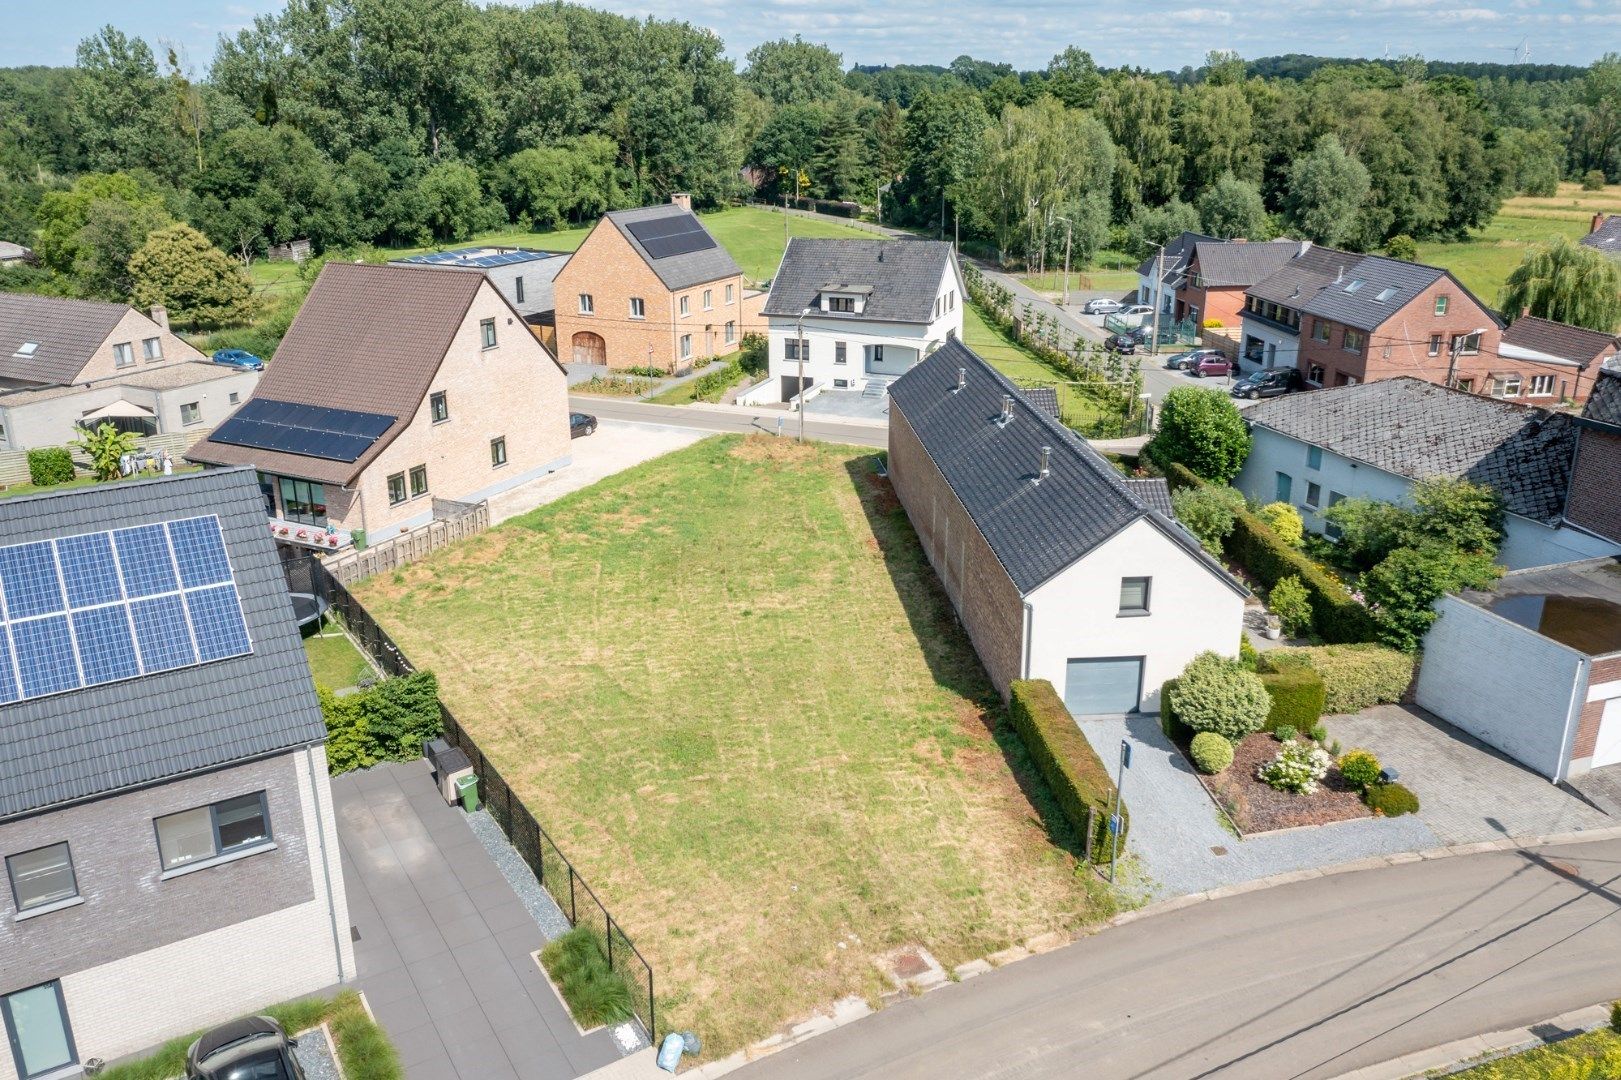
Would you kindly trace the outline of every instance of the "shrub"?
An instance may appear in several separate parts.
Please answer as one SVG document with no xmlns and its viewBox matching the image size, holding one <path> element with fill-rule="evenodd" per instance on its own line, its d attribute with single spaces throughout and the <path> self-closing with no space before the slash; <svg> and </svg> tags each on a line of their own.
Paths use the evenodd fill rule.
<svg viewBox="0 0 1621 1080">
<path fill-rule="evenodd" d="M 1268 606 L 1281 622 L 1285 633 L 1291 637 L 1297 637 L 1311 629 L 1312 609 L 1309 596 L 1298 576 L 1290 575 L 1273 586 L 1268 597 Z"/>
<path fill-rule="evenodd" d="M 1362 578 L 1363 589 L 1373 613 L 1379 642 L 1407 653 L 1416 652 L 1438 615 L 1433 605 L 1443 594 L 1465 585 L 1481 585 L 1494 574 L 1490 555 L 1469 555 L 1441 544 L 1397 548 Z"/>
<path fill-rule="evenodd" d="M 1234 747 L 1225 737 L 1213 732 L 1199 732 L 1193 738 L 1190 745 L 1190 756 L 1195 766 L 1199 771 L 1208 775 L 1218 774 L 1231 766 L 1234 759 Z"/>
<path fill-rule="evenodd" d="M 1581 188 L 1585 191 L 1601 191 L 1605 185 L 1605 175 L 1601 169 L 1591 169 L 1584 173 L 1581 180 Z"/>
<path fill-rule="evenodd" d="M 1364 790 L 1378 782 L 1382 767 L 1375 755 L 1366 750 L 1352 748 L 1339 759 L 1338 765 L 1341 775 L 1347 783 L 1360 790 Z"/>
<path fill-rule="evenodd" d="M 1387 817 L 1394 817 L 1418 812 L 1420 805 L 1418 798 L 1411 790 L 1398 783 L 1372 785 L 1364 793 L 1364 799 L 1368 806 L 1377 813 Z"/>
<path fill-rule="evenodd" d="M 768 367 L 768 342 L 766 336 L 756 332 L 751 332 L 742 337 L 739 363 L 743 371 L 751 376 L 765 373 Z"/>
<path fill-rule="evenodd" d="M 1271 729 L 1275 739 L 1280 742 L 1291 742 L 1295 740 L 1298 734 L 1297 730 L 1293 725 L 1287 724 L 1281 724 Z"/>
<path fill-rule="evenodd" d="M 1325 687 L 1324 712 L 1329 714 L 1354 713 L 1377 704 L 1395 703 L 1401 699 L 1412 679 L 1415 663 L 1414 657 L 1376 644 L 1344 644 L 1271 650 L 1260 656 L 1261 671 L 1280 671 L 1291 665 L 1307 665 L 1321 676 Z"/>
<path fill-rule="evenodd" d="M 109 422 L 102 422 L 92 431 L 84 431 L 73 441 L 72 446 L 82 452 L 90 461 L 92 474 L 97 481 L 107 481 L 120 477 L 125 456 L 134 451 L 138 445 L 138 437 L 134 432 L 120 430 Z"/>
<path fill-rule="evenodd" d="M 1201 324 L 1202 327 L 1208 329 L 1215 329 L 1222 328 L 1224 323 L 1219 319 L 1212 318 L 1204 320 Z"/>
<path fill-rule="evenodd" d="M 1304 538 L 1304 523 L 1298 510 L 1289 503 L 1278 501 L 1263 505 L 1255 512 L 1256 516 L 1271 528 L 1278 538 L 1292 547 L 1300 547 Z"/>
<path fill-rule="evenodd" d="M 1210 731 L 1235 741 L 1263 726 L 1271 707 L 1271 700 L 1260 678 L 1242 667 L 1239 661 L 1225 658 L 1212 651 L 1205 651 L 1191 661 L 1168 692 L 1176 720 L 1197 732 Z"/>
<path fill-rule="evenodd" d="M 1239 646 L 1239 662 L 1247 671 L 1256 671 L 1258 667 L 1258 652 L 1250 642 L 1247 634 L 1241 634 Z"/>
<path fill-rule="evenodd" d="M 1611 1002 L 1609 1024 L 1612 1031 L 1621 1035 L 1621 1001 Z"/>
<path fill-rule="evenodd" d="M 1195 488 L 1186 488 L 1175 491 L 1170 495 L 1175 518 L 1190 531 L 1210 554 L 1219 558 L 1223 551 L 1223 541 L 1232 532 L 1236 516 L 1245 506 L 1242 493 L 1230 487 L 1208 485 Z"/>
<path fill-rule="evenodd" d="M 1409 262 L 1417 262 L 1419 255 L 1417 243 L 1412 236 L 1402 233 L 1392 237 L 1387 241 L 1386 254 L 1391 258 Z"/>
<path fill-rule="evenodd" d="M 71 481 L 75 476 L 76 471 L 69 450 L 63 447 L 52 447 L 30 450 L 26 453 L 29 472 L 30 483 L 36 486 L 47 486 Z"/>
<path fill-rule="evenodd" d="M 1167 394 L 1161 404 L 1158 430 L 1143 452 L 1164 470 L 1175 464 L 1183 465 L 1200 479 L 1224 485 L 1237 475 L 1250 451 L 1251 440 L 1246 424 L 1228 395 L 1220 390 L 1178 386 Z"/>
<path fill-rule="evenodd" d="M 1309 731 L 1321 717 L 1326 697 L 1326 690 L 1323 678 L 1307 666 L 1297 664 L 1278 671 L 1261 672 L 1259 677 L 1269 696 L 1270 706 L 1264 726 L 1275 732 L 1285 725 L 1297 731 Z"/>
<path fill-rule="evenodd" d="M 1115 797 L 1115 787 L 1107 769 L 1088 743 L 1050 682 L 1043 680 L 1016 680 L 1010 685 L 1009 720 L 1049 788 L 1061 812 L 1079 835 L 1085 837 L 1090 808 L 1094 833 L 1092 842 L 1093 862 L 1108 862 L 1111 845 L 1108 824 Z M 1129 826 L 1127 811 L 1122 802 L 1120 843 L 1124 843 Z"/>
<path fill-rule="evenodd" d="M 1331 762 L 1329 755 L 1321 748 L 1309 743 L 1290 741 L 1282 746 L 1273 761 L 1260 765 L 1257 771 L 1257 778 L 1276 790 L 1308 795 L 1315 793 Z"/>
<path fill-rule="evenodd" d="M 366 730 L 365 720 L 360 705 L 361 693 L 339 697 L 325 687 L 317 687 L 318 699 L 328 733 L 326 748 L 329 771 L 333 776 L 356 769 L 368 767 L 376 762 Z"/>
<path fill-rule="evenodd" d="M 725 392 L 743 377 L 743 370 L 738 360 L 733 360 L 717 370 L 698 377 L 692 383 L 691 390 L 694 400 L 711 402 L 719 401 Z"/>
<path fill-rule="evenodd" d="M 329 736 L 328 751 L 329 771 L 334 775 L 385 760 L 412 760 L 421 754 L 423 741 L 442 732 L 442 716 L 437 695 L 437 680 L 431 672 L 422 671 L 385 680 L 368 689 L 341 698 L 323 689 L 317 692 Z"/>
</svg>

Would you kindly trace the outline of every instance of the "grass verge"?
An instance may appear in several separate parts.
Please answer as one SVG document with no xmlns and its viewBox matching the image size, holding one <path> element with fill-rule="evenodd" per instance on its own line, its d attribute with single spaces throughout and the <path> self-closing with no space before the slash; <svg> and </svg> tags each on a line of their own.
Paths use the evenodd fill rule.
<svg viewBox="0 0 1621 1080">
<path fill-rule="evenodd" d="M 993 366 L 1021 386 L 1055 386 L 1058 394 L 1061 417 L 1068 426 L 1084 430 L 1105 417 L 1105 411 L 1092 396 L 1073 383 L 1060 381 L 1058 375 L 1044 364 L 1030 351 L 1003 334 L 986 320 L 976 304 L 968 302 L 963 307 L 965 344 Z M 1111 414 L 1118 418 L 1118 409 Z"/>
<path fill-rule="evenodd" d="M 324 632 L 310 633 L 303 638 L 303 643 L 315 685 L 335 691 L 357 685 L 360 679 L 375 673 L 343 631 L 331 623 L 330 617 Z"/>
<path fill-rule="evenodd" d="M 1621 1075 L 1621 1036 L 1607 1029 L 1600 1029 L 1496 1060 L 1451 1075 L 1451 1080 L 1607 1080 Z"/>
<path fill-rule="evenodd" d="M 578 1025 L 585 1030 L 629 1019 L 633 1014 L 631 987 L 622 976 L 611 968 L 601 941 L 592 930 L 584 926 L 578 926 L 547 944 L 540 954 L 541 963 L 558 989 Z"/>
<path fill-rule="evenodd" d="M 726 391 L 744 380 L 745 375 L 739 362 L 740 352 L 734 352 L 717 358 L 723 362 L 724 366 L 708 373 L 685 381 L 648 399 L 649 403 L 669 405 L 686 405 L 696 401 L 719 402 Z"/>
</svg>

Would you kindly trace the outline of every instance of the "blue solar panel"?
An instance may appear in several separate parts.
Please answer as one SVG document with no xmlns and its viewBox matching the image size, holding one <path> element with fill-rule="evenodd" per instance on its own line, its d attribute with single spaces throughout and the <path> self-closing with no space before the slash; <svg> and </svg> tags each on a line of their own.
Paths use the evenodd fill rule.
<svg viewBox="0 0 1621 1080">
<path fill-rule="evenodd" d="M 10 647 L 10 636 L 5 627 L 0 625 L 0 703 L 8 703 L 18 699 L 19 694 Z"/>
<path fill-rule="evenodd" d="M 144 670 L 150 673 L 198 664 L 182 599 L 178 594 L 133 602 L 129 607 Z"/>
<path fill-rule="evenodd" d="M 4 589 L 7 616 L 11 619 L 25 618 L 63 610 L 64 602 L 51 543 L 47 541 L 0 548 L 0 586 Z"/>
<path fill-rule="evenodd" d="M 175 591 L 177 583 L 166 534 L 163 525 L 150 525 L 115 531 L 113 537 L 128 597 L 134 598 Z"/>
<path fill-rule="evenodd" d="M 85 686 L 138 676 L 140 672 L 128 617 L 124 606 L 120 604 L 73 612 L 71 617 Z"/>
<path fill-rule="evenodd" d="M 110 536 L 105 533 L 93 533 L 59 539 L 56 543 L 58 559 L 66 589 L 69 607 L 77 609 L 117 601 L 124 598 Z"/>
<path fill-rule="evenodd" d="M 232 572 L 217 519 L 209 516 L 168 522 L 168 529 L 184 588 L 191 588 L 233 581 Z"/>
<path fill-rule="evenodd" d="M 52 616 L 12 624 L 11 630 L 18 665 L 23 697 L 35 697 L 75 689 L 81 685 L 66 614 Z"/>
<path fill-rule="evenodd" d="M 231 586 L 219 586 L 186 593 L 186 603 L 194 630 L 200 660 L 207 661 L 241 654 L 249 650 L 248 636 L 236 589 Z"/>
</svg>

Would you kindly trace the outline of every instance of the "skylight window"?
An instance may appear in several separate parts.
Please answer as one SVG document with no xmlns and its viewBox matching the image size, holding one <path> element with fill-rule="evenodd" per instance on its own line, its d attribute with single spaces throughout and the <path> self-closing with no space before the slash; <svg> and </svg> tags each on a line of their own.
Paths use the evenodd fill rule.
<svg viewBox="0 0 1621 1080">
<path fill-rule="evenodd" d="M 23 343 L 18 349 L 14 355 L 19 358 L 31 358 L 37 350 L 39 342 L 28 341 Z"/>
<path fill-rule="evenodd" d="M 1397 292 L 1396 288 L 1386 287 L 1377 294 L 1376 299 L 1379 302 L 1385 302 L 1392 298 Z"/>
<path fill-rule="evenodd" d="M 1349 293 L 1354 293 L 1360 290 L 1366 283 L 1363 279 L 1353 279 L 1347 285 L 1345 291 Z"/>
</svg>

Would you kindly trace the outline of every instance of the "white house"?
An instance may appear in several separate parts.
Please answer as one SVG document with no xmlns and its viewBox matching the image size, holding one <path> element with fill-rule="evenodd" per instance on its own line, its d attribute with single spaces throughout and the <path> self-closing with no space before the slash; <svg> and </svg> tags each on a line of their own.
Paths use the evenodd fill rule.
<svg viewBox="0 0 1621 1080">
<path fill-rule="evenodd" d="M 1169 316 L 1173 313 L 1177 291 L 1183 283 L 1189 260 L 1199 242 L 1216 242 L 1216 238 L 1193 232 L 1184 232 L 1164 245 L 1163 260 L 1158 250 L 1143 260 L 1138 268 L 1138 285 L 1135 302 L 1152 307 L 1158 306 L 1162 315 Z"/>
<path fill-rule="evenodd" d="M 958 341 L 949 341 L 890 387 L 889 470 L 894 488 L 996 688 L 1005 695 L 1016 678 L 1050 680 L 1075 716 L 1158 712 L 1161 686 L 1203 650 L 1231 656 L 1238 649 L 1246 591 L 1171 518 L 1164 481 L 1129 481 L 1068 428 L 1024 398 L 1013 384 Z"/>
<path fill-rule="evenodd" d="M 1261 402 L 1244 412 L 1253 434 L 1252 451 L 1234 484 L 1249 498 L 1259 502 L 1284 501 L 1298 507 L 1308 530 L 1332 533 L 1322 511 L 1346 498 L 1358 497 L 1404 503 L 1417 480 L 1433 477 L 1463 478 L 1495 488 L 1505 501 L 1505 537 L 1498 560 L 1512 570 L 1619 553 L 1621 547 L 1561 520 L 1574 456 L 1575 430 L 1571 417 L 1448 388 L 1405 376 L 1368 383 L 1284 396 Z"/>
<path fill-rule="evenodd" d="M 962 336 L 964 291 L 960 268 L 950 243 L 912 240 L 848 240 L 793 238 L 788 245 L 764 308 L 769 338 L 769 378 L 739 399 L 744 404 L 796 401 L 802 379 L 812 395 L 827 390 L 861 390 L 890 383 L 947 340 Z"/>
</svg>

